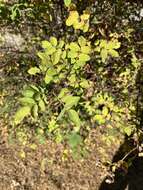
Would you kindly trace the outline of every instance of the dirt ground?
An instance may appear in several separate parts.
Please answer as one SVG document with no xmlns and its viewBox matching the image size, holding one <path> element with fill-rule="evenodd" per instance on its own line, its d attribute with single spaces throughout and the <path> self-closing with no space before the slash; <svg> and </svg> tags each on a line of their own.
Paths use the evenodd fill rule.
<svg viewBox="0 0 143 190">
<path fill-rule="evenodd" d="M 2 134 L 0 142 L 0 190 L 98 190 L 101 183 L 104 178 L 107 174 L 107 169 L 103 163 L 111 160 L 118 145 L 112 147 L 112 151 L 101 139 L 101 129 L 92 130 L 87 140 L 88 145 L 89 149 L 87 156 L 83 159 L 73 160 L 71 156 L 65 156 L 65 150 L 64 146 L 60 144 L 58 145 L 53 142 L 48 140 L 45 144 L 41 145 L 37 145 L 34 147 L 27 145 L 21 146 L 15 143 L 8 143 L 6 139 L 6 132 Z"/>
</svg>

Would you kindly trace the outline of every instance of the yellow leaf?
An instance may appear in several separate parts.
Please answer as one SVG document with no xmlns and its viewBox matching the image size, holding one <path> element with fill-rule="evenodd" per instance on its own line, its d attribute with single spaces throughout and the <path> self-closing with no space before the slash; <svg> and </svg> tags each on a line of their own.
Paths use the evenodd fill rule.
<svg viewBox="0 0 143 190">
<path fill-rule="evenodd" d="M 80 16 L 81 20 L 88 20 L 90 16 L 89 14 L 85 13 L 84 14 Z"/>
<path fill-rule="evenodd" d="M 76 24 L 79 18 L 79 15 L 77 11 L 71 11 L 67 20 L 66 21 L 66 25 L 69 26 L 73 25 L 75 22 Z"/>
<path fill-rule="evenodd" d="M 73 27 L 76 29 L 82 29 L 82 28 L 84 25 L 84 21 L 80 21 L 79 23 L 78 21 L 73 23 Z"/>
<path fill-rule="evenodd" d="M 106 116 L 108 115 L 108 108 L 104 106 L 102 112 L 103 115 Z"/>
</svg>

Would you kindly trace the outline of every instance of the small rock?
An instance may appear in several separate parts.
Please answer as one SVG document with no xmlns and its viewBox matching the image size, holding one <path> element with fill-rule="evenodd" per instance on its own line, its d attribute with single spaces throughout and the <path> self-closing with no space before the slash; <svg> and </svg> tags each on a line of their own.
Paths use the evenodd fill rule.
<svg viewBox="0 0 143 190">
<path fill-rule="evenodd" d="M 7 32 L 5 33 L 0 35 L 1 37 L 0 49 L 1 48 L 10 48 L 12 49 L 21 51 L 25 49 L 25 41 L 23 37 L 22 38 L 21 34 L 15 34 Z"/>
</svg>

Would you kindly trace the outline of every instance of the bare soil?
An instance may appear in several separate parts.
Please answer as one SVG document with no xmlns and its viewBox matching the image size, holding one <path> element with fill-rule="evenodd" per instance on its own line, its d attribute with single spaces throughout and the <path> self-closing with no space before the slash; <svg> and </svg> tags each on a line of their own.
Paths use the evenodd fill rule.
<svg viewBox="0 0 143 190">
<path fill-rule="evenodd" d="M 0 190 L 98 190 L 101 183 L 107 174 L 107 169 L 103 163 L 107 161 L 111 161 L 116 149 L 118 145 L 112 145 L 112 150 L 101 139 L 102 134 L 100 129 L 95 129 L 91 131 L 91 132 L 87 140 L 88 148 L 89 150 L 87 155 L 85 158 L 76 160 L 72 159 L 71 155 L 65 156 L 64 152 L 65 148 L 62 144 L 57 145 L 53 142 L 49 140 L 43 145 L 36 145 L 36 148 L 32 148 L 28 145 L 21 146 L 15 143 L 9 144 L 6 139 L 7 135 L 6 129 L 2 134 L 1 138 L 0 151 Z"/>
</svg>

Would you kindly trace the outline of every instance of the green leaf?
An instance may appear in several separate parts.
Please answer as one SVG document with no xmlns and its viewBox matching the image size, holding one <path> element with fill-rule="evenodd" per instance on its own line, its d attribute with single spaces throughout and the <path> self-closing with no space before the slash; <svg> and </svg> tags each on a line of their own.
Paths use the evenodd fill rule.
<svg viewBox="0 0 143 190">
<path fill-rule="evenodd" d="M 54 37 L 50 37 L 50 43 L 54 46 L 56 47 L 57 45 L 57 39 Z"/>
<path fill-rule="evenodd" d="M 25 107 L 21 107 L 16 113 L 14 117 L 14 122 L 16 125 L 20 123 L 24 118 L 30 114 L 31 108 L 28 106 L 23 106 Z"/>
<path fill-rule="evenodd" d="M 66 110 L 67 109 L 63 108 L 57 118 L 57 121 L 61 119 L 64 115 L 66 111 Z"/>
<path fill-rule="evenodd" d="M 37 54 L 38 56 L 41 60 L 41 65 L 44 67 L 46 67 L 49 62 L 49 55 L 48 57 L 45 53 L 39 52 Z M 40 66 L 40 68 L 41 68 L 41 67 Z M 42 70 L 43 70 L 43 69 L 42 68 Z"/>
<path fill-rule="evenodd" d="M 46 73 L 45 79 L 44 79 L 46 84 L 49 84 L 53 79 L 54 75 L 56 75 L 56 70 L 53 68 L 49 68 Z"/>
<path fill-rule="evenodd" d="M 81 124 L 81 122 L 78 114 L 75 110 L 71 109 L 69 110 L 68 111 L 69 119 L 79 128 Z"/>
<path fill-rule="evenodd" d="M 65 95 L 69 93 L 69 89 L 65 88 L 62 88 L 58 96 L 59 99 L 60 97 L 60 99 L 64 97 Z"/>
<path fill-rule="evenodd" d="M 69 144 L 71 148 L 78 148 L 76 147 L 82 143 L 82 137 L 76 133 L 74 132 L 68 136 L 68 144 Z"/>
<path fill-rule="evenodd" d="M 71 3 L 71 0 L 64 0 L 64 4 L 68 7 Z"/>
<path fill-rule="evenodd" d="M 132 54 L 131 64 L 136 68 L 140 67 L 141 63 L 139 60 L 139 58 L 138 60 L 135 54 Z"/>
<path fill-rule="evenodd" d="M 22 94 L 25 98 L 26 97 L 32 98 L 35 93 L 32 89 L 27 89 L 23 91 Z"/>
<path fill-rule="evenodd" d="M 29 69 L 28 72 L 30 75 L 34 75 L 38 73 L 40 73 L 40 69 L 37 67 L 33 67 Z"/>
<path fill-rule="evenodd" d="M 19 98 L 20 103 L 23 105 L 26 105 L 29 106 L 27 105 L 31 106 L 37 103 L 35 101 L 33 98 L 27 97 L 22 97 L 24 98 Z"/>
<path fill-rule="evenodd" d="M 36 93 L 35 95 L 34 93 L 34 100 L 38 101 L 42 98 L 41 97 L 40 93 Z"/>
<path fill-rule="evenodd" d="M 70 109 L 74 106 L 76 106 L 80 98 L 80 97 L 68 95 L 64 96 L 66 97 L 62 97 L 62 101 L 66 104 L 65 105 L 63 109 L 60 113 L 57 119 L 58 120 L 60 120 L 64 115 L 66 111 Z"/>
<path fill-rule="evenodd" d="M 43 100 L 41 98 L 38 104 L 42 112 L 44 112 L 46 108 L 45 109 L 45 104 Z"/>
<path fill-rule="evenodd" d="M 54 68 L 50 68 L 48 69 L 46 74 L 50 76 L 53 76 L 57 74 L 56 70 Z"/>
<path fill-rule="evenodd" d="M 45 144 L 46 140 L 45 136 L 40 134 L 36 136 L 38 137 L 37 138 L 40 144 Z"/>
<path fill-rule="evenodd" d="M 58 49 L 52 56 L 54 66 L 55 65 L 60 61 L 61 53 L 62 55 L 62 50 L 60 49 Z"/>
<path fill-rule="evenodd" d="M 45 83 L 48 84 L 52 81 L 53 81 L 53 76 L 49 76 L 47 73 L 44 79 Z"/>
<path fill-rule="evenodd" d="M 76 59 L 72 58 L 71 60 L 71 64 L 74 64 L 76 61 Z"/>
<path fill-rule="evenodd" d="M 62 100 L 65 104 L 64 108 L 67 110 L 73 107 L 74 105 L 75 107 L 80 99 L 80 98 L 81 97 L 68 95 L 63 98 L 62 99 Z"/>
<path fill-rule="evenodd" d="M 32 115 L 36 120 L 38 116 L 38 105 L 36 104 L 32 107 L 32 112 L 31 110 L 32 113 Z"/>
<path fill-rule="evenodd" d="M 34 85 L 30 85 L 31 88 L 38 92 L 39 92 L 39 89 Z"/>
<path fill-rule="evenodd" d="M 108 53 L 106 49 L 102 49 L 100 53 L 102 61 L 103 62 L 105 62 L 108 56 Z"/>
</svg>

